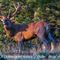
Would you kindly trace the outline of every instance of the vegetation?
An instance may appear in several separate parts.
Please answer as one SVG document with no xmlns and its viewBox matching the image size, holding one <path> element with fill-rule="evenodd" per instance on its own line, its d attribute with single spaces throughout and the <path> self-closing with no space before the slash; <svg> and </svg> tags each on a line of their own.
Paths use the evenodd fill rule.
<svg viewBox="0 0 60 60">
<path fill-rule="evenodd" d="M 27 23 L 27 24 L 34 21 L 34 22 L 39 21 L 43 19 L 45 21 L 47 18 L 48 20 L 48 22 L 55 25 L 55 27 L 58 27 L 56 28 L 55 28 L 54 35 L 55 33 L 56 37 L 60 37 L 60 32 L 59 34 L 60 30 L 60 1 L 58 0 L 0 0 L 0 15 L 2 15 L 7 16 L 9 12 L 9 9 L 12 13 L 13 12 L 15 11 L 15 7 L 14 9 L 13 3 L 15 3 L 19 2 L 21 5 L 22 9 L 19 11 L 17 13 L 14 18 L 15 18 L 15 21 L 19 23 Z M 6 45 L 9 46 L 10 42 L 11 43 L 15 44 L 15 42 L 10 40 L 11 39 L 6 38 L 6 37 L 3 33 L 3 26 L 1 22 L 0 23 L 0 48 L 3 48 L 5 44 Z M 34 40 L 33 38 L 32 42 L 33 40 Z M 33 42 L 33 43 L 34 43 L 35 42 Z"/>
</svg>

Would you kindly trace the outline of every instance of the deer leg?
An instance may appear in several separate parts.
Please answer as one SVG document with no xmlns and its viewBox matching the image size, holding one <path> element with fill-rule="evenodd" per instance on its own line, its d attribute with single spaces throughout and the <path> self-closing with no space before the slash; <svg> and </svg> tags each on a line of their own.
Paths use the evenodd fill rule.
<svg viewBox="0 0 60 60">
<path fill-rule="evenodd" d="M 48 47 L 48 40 L 44 38 L 39 35 L 38 36 L 40 43 L 42 46 L 41 48 L 44 50 L 46 50 Z"/>
<path fill-rule="evenodd" d="M 40 50 L 42 51 L 42 45 L 43 43 L 39 37 L 38 39 L 38 45 L 37 45 Z"/>
<path fill-rule="evenodd" d="M 59 42 L 55 39 L 55 40 L 53 43 L 55 52 L 58 48 Z"/>
<path fill-rule="evenodd" d="M 40 29 L 37 34 L 37 36 L 39 39 L 39 40 L 41 43 L 43 47 L 41 48 L 46 49 L 48 45 L 46 44 L 48 44 L 48 40 L 44 38 L 44 32 L 45 30 L 44 29 Z"/>
<path fill-rule="evenodd" d="M 51 32 L 49 32 L 48 35 L 49 41 L 51 41 L 51 51 L 53 51 L 54 50 L 56 46 L 56 42 L 57 42 L 55 38 L 54 39 L 54 34 Z"/>
<path fill-rule="evenodd" d="M 30 47 L 31 49 L 32 47 L 32 41 L 29 41 Z"/>
<path fill-rule="evenodd" d="M 43 37 L 39 36 L 38 36 L 40 43 L 42 47 L 40 48 L 43 50 L 50 50 L 51 49 L 51 45 L 48 40 Z"/>
<path fill-rule="evenodd" d="M 19 49 L 23 49 L 24 42 L 23 41 L 19 41 L 21 42 L 18 42 L 18 47 Z"/>
</svg>

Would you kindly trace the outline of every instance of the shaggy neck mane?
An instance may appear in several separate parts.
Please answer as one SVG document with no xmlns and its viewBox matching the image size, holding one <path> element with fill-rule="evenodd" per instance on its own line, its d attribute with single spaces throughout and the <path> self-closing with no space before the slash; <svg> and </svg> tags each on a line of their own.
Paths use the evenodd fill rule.
<svg viewBox="0 0 60 60">
<path fill-rule="evenodd" d="M 5 28 L 11 33 L 9 33 L 10 37 L 14 36 L 15 34 L 15 28 L 13 27 L 14 25 L 11 21 L 12 25 L 9 29 L 9 27 Z"/>
<path fill-rule="evenodd" d="M 10 33 L 11 38 L 12 37 L 16 35 L 16 33 L 24 31 L 27 31 L 25 30 L 29 27 L 28 26 L 27 24 L 16 24 L 11 22 L 12 24 L 10 28 L 6 28 Z"/>
</svg>

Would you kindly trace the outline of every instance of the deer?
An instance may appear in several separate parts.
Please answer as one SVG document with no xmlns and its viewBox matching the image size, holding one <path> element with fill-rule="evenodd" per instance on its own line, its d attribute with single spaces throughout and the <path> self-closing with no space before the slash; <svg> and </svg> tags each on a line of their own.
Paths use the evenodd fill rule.
<svg viewBox="0 0 60 60">
<path fill-rule="evenodd" d="M 4 29 L 4 33 L 5 32 L 7 37 L 8 37 L 12 40 L 13 40 L 19 44 L 21 44 L 23 40 L 24 41 L 28 41 L 32 39 L 34 36 L 34 38 L 37 37 L 38 37 L 38 38 L 41 43 L 42 45 L 42 42 L 45 46 L 49 46 L 46 44 L 48 44 L 48 40 L 45 38 L 45 34 L 46 30 L 45 32 L 46 28 L 45 30 L 46 26 L 46 22 L 42 21 L 36 22 L 32 22 L 28 24 L 23 24 L 25 23 L 21 24 L 13 23 L 12 20 L 13 20 L 12 17 L 14 17 L 18 10 L 19 11 L 21 9 L 21 5 L 18 3 L 16 8 L 15 3 L 14 6 L 16 10 L 17 11 L 12 12 L 14 13 L 9 13 L 7 17 L 3 16 L 0 16 L 0 21 L 2 21 Z"/>
</svg>

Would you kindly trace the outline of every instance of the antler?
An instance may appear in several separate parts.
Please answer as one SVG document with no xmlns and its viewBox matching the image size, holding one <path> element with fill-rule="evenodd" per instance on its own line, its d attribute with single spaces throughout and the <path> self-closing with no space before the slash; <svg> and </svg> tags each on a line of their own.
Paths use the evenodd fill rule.
<svg viewBox="0 0 60 60">
<path fill-rule="evenodd" d="M 16 11 L 12 14 L 11 13 L 9 9 L 9 15 L 6 17 L 9 18 L 14 17 L 17 12 L 17 11 L 21 10 L 21 5 L 19 3 L 18 1 L 17 6 L 17 8 L 14 2 L 13 5 L 14 6 Z"/>
<path fill-rule="evenodd" d="M 18 3 L 16 4 L 19 6 L 16 7 L 14 3 L 14 6 L 16 10 L 12 15 L 13 17 L 17 12 L 18 11 L 21 9 L 21 5 Z"/>
</svg>

